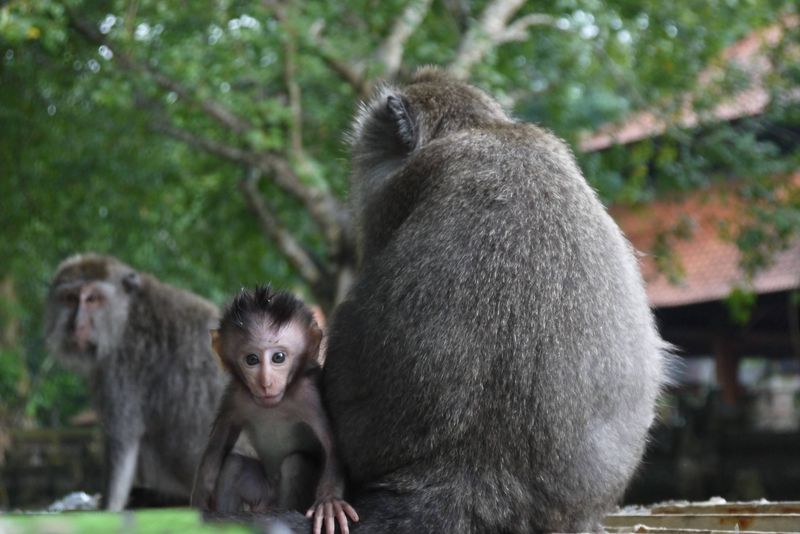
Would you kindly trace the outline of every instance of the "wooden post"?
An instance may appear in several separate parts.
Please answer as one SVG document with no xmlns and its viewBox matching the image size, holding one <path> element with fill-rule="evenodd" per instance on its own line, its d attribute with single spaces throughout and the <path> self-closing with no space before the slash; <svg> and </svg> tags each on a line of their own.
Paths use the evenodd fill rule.
<svg viewBox="0 0 800 534">
<path fill-rule="evenodd" d="M 726 335 L 722 334 L 715 337 L 713 345 L 714 350 L 716 377 L 721 388 L 722 398 L 725 404 L 729 406 L 735 406 L 741 394 L 741 387 L 738 381 L 738 370 L 739 358 L 731 335 Z"/>
</svg>

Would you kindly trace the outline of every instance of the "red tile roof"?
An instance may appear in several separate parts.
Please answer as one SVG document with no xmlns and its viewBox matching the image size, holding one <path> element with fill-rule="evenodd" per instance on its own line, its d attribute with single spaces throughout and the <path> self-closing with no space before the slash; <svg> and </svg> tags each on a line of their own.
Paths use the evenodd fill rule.
<svg viewBox="0 0 800 534">
<path fill-rule="evenodd" d="M 610 211 L 636 249 L 644 253 L 640 259 L 650 304 L 656 307 L 670 307 L 723 299 L 728 296 L 734 287 L 746 285 L 746 275 L 739 267 L 740 253 L 736 244 L 720 237 L 718 225 L 720 220 L 734 221 L 743 214 L 741 201 L 718 189 L 696 192 L 679 201 L 662 200 L 636 208 L 614 207 Z M 756 273 L 751 286 L 758 294 L 800 288 L 800 240 L 795 240 L 788 249 L 776 255 L 769 267 Z M 651 251 L 658 235 L 673 228 L 682 221 L 689 221 L 692 231 L 689 239 L 677 239 L 672 243 L 671 252 L 683 268 L 684 277 L 677 285 L 672 284 L 657 268 Z M 800 172 L 788 181 L 796 186 L 800 183 Z"/>
<path fill-rule="evenodd" d="M 626 144 L 663 134 L 671 125 L 690 128 L 709 121 L 717 122 L 756 115 L 764 111 L 771 98 L 764 78 L 773 70 L 766 49 L 773 48 L 782 40 L 786 28 L 794 28 L 800 19 L 797 15 L 788 15 L 781 22 L 753 32 L 725 50 L 721 55 L 720 62 L 705 69 L 698 77 L 699 92 L 712 87 L 714 82 L 724 75 L 724 66 L 730 65 L 748 73 L 752 78 L 750 87 L 724 100 L 703 114 L 694 109 L 695 95 L 689 92 L 679 96 L 678 111 L 670 114 L 651 109 L 635 113 L 621 122 L 607 124 L 592 132 L 588 132 L 581 136 L 579 147 L 580 151 L 589 152 L 601 150 L 616 144 Z M 800 101 L 800 88 L 795 88 L 783 96 L 793 101 Z"/>
<path fill-rule="evenodd" d="M 639 207 L 613 207 L 611 212 L 636 249 L 643 252 L 641 264 L 650 303 L 656 307 L 670 307 L 724 299 L 736 287 L 748 287 L 760 294 L 800 287 L 800 240 L 793 241 L 790 247 L 774 256 L 769 266 L 760 270 L 750 282 L 740 267 L 741 254 L 735 243 L 720 237 L 719 222 L 740 220 L 744 211 L 740 199 L 720 188 L 692 193 L 680 200 L 661 200 Z M 726 66 L 735 66 L 753 76 L 750 87 L 722 101 L 703 114 L 694 109 L 695 94 L 686 93 L 678 97 L 678 111 L 670 115 L 654 110 L 641 111 L 620 122 L 608 124 L 583 136 L 579 144 L 580 150 L 588 152 L 604 149 L 616 144 L 625 144 L 660 135 L 672 126 L 691 128 L 704 122 L 732 120 L 762 113 L 771 100 L 765 78 L 773 70 L 767 51 L 782 41 L 786 29 L 796 27 L 800 21 L 798 15 L 788 15 L 778 23 L 751 33 L 724 51 L 717 62 L 704 70 L 697 79 L 700 91 L 710 88 L 724 73 Z M 678 283 L 672 283 L 657 267 L 652 251 L 659 236 L 688 222 L 692 234 L 686 239 L 675 238 L 670 240 L 672 257 L 681 269 L 682 276 Z M 792 187 L 800 187 L 800 171 L 786 181 Z M 800 87 L 783 96 L 794 101 L 800 101 Z M 800 55 L 796 49 L 791 52 Z"/>
</svg>

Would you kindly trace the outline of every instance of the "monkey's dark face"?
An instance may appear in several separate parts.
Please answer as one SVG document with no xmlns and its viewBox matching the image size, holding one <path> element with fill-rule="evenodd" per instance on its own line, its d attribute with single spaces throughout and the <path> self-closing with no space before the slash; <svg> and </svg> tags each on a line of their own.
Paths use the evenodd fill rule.
<svg viewBox="0 0 800 534">
<path fill-rule="evenodd" d="M 52 290 L 50 303 L 52 319 L 48 327 L 48 343 L 53 351 L 60 355 L 69 363 L 75 364 L 82 368 L 88 365 L 99 355 L 103 354 L 118 344 L 124 329 L 128 314 L 130 299 L 126 291 L 113 282 L 101 280 L 63 281 Z"/>
<path fill-rule="evenodd" d="M 296 373 L 304 364 L 310 341 L 308 332 L 294 320 L 277 329 L 266 320 L 255 321 L 249 326 L 247 335 L 242 337 L 238 346 L 231 347 L 226 351 L 235 368 L 257 404 L 264 407 L 276 406 L 284 397 L 288 386 Z"/>
</svg>

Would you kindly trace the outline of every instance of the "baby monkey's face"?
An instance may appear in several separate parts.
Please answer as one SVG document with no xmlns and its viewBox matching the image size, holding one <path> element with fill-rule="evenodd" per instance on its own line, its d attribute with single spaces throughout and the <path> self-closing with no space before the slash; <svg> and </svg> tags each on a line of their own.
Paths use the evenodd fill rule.
<svg viewBox="0 0 800 534">
<path fill-rule="evenodd" d="M 252 321 L 237 347 L 231 347 L 229 354 L 256 403 L 265 407 L 276 406 L 283 399 L 288 385 L 292 383 L 294 375 L 304 364 L 309 341 L 308 333 L 295 321 L 291 321 L 276 329 L 267 319 Z"/>
</svg>

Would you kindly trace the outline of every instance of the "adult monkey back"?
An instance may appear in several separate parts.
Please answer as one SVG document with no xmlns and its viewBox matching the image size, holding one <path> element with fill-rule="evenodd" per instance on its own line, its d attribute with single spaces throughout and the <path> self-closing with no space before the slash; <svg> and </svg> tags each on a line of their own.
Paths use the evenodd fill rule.
<svg viewBox="0 0 800 534">
<path fill-rule="evenodd" d="M 419 71 L 410 85 L 402 89 L 384 88 L 358 113 L 353 135 L 353 174 L 351 193 L 355 201 L 362 266 L 353 291 L 334 316 L 324 375 L 325 398 L 353 488 L 351 501 L 363 520 L 353 531 L 410 533 L 429 532 L 516 533 L 543 531 L 573 532 L 599 529 L 604 513 L 620 498 L 641 457 L 662 380 L 666 348 L 655 328 L 632 249 L 583 177 L 566 145 L 546 130 L 510 119 L 496 102 L 482 92 L 431 68 Z"/>
<path fill-rule="evenodd" d="M 46 311 L 46 335 L 49 349 L 67 364 L 88 376 L 93 402 L 99 413 L 105 436 L 108 465 L 108 483 L 105 495 L 105 506 L 113 511 L 123 509 L 137 473 L 140 485 L 170 496 L 188 499 L 195 472 L 226 380 L 211 351 L 209 330 L 217 326 L 217 310 L 213 305 L 190 293 L 170 286 L 111 257 L 94 254 L 81 254 L 67 259 L 58 267 L 50 289 Z"/>
</svg>

